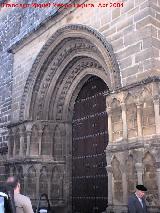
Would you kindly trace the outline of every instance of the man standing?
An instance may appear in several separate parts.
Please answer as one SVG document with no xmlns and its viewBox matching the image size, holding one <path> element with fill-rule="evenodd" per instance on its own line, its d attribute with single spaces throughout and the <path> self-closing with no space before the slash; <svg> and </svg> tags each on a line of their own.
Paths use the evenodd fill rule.
<svg viewBox="0 0 160 213">
<path fill-rule="evenodd" d="M 128 212 L 131 213 L 147 213 L 147 209 L 144 197 L 145 193 L 146 190 L 147 192 L 147 188 L 145 186 L 141 185 L 137 185 L 136 188 L 137 189 L 135 193 L 129 197 L 128 202 Z"/>
<path fill-rule="evenodd" d="M 29 198 L 21 194 L 20 193 L 20 182 L 18 178 L 14 176 L 7 178 L 7 184 L 8 184 L 14 188 L 14 198 L 16 209 L 16 213 L 34 213 L 32 207 L 31 202 Z"/>
</svg>

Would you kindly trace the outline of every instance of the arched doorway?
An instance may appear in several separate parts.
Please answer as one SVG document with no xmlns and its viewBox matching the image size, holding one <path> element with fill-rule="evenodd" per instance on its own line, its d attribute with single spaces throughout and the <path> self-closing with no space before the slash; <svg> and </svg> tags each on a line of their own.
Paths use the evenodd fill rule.
<svg viewBox="0 0 160 213">
<path fill-rule="evenodd" d="M 106 168 L 106 157 L 104 151 L 106 147 L 108 142 L 107 121 L 107 116 L 105 106 L 105 102 L 104 91 L 107 91 L 108 89 L 106 85 L 100 78 L 94 76 L 89 78 L 80 91 L 74 105 L 74 110 L 72 126 L 72 212 L 77 213 L 89 213 L 95 212 L 99 213 L 105 211 L 107 206 L 107 184 L 108 184 Z"/>
<path fill-rule="evenodd" d="M 26 82 L 23 95 L 21 101 L 19 119 L 26 122 L 26 128 L 28 135 L 27 149 L 26 153 L 30 158 L 26 169 L 31 166 L 32 161 L 37 164 L 37 175 L 45 159 L 45 165 L 49 171 L 54 171 L 54 176 L 57 180 L 56 187 L 59 192 L 59 196 L 53 194 L 52 185 L 52 173 L 50 172 L 49 176 L 48 193 L 52 201 L 53 207 L 59 208 L 63 208 L 63 212 L 72 212 L 72 197 L 74 197 L 72 191 L 72 182 L 73 178 L 72 173 L 72 126 L 73 112 L 76 107 L 75 102 L 87 84 L 91 84 L 88 89 L 92 87 L 92 82 L 100 82 L 93 85 L 95 89 L 95 103 L 92 104 L 93 108 L 93 114 L 100 113 L 104 119 L 99 119 L 93 123 L 93 129 L 96 130 L 96 123 L 99 127 L 98 132 L 93 132 L 98 135 L 98 140 L 104 137 L 101 128 L 102 120 L 107 125 L 105 97 L 101 95 L 102 100 L 98 101 L 98 93 L 108 89 L 111 92 L 120 87 L 121 83 L 118 65 L 112 47 L 100 33 L 90 27 L 81 25 L 69 25 L 57 30 L 46 43 L 35 60 Z M 95 151 L 94 156 L 98 155 L 103 153 L 102 159 L 98 160 L 92 165 L 94 173 L 95 181 L 92 190 L 97 193 L 87 197 L 94 197 L 94 204 L 91 204 L 91 212 L 100 212 L 99 206 L 103 206 L 104 211 L 107 204 L 107 180 L 105 168 L 105 155 L 104 151 L 107 144 L 107 139 L 97 147 L 96 140 L 93 144 L 95 150 L 101 147 L 101 153 Z M 33 149 L 30 151 L 34 141 L 32 136 L 36 134 L 35 124 L 39 132 L 39 137 L 36 155 L 33 153 Z M 52 151 L 46 149 L 46 138 L 44 137 L 47 127 L 52 131 L 47 131 L 47 140 L 51 145 Z M 100 184 L 102 180 L 96 177 L 104 174 L 104 183 Z M 39 194 L 39 187 L 38 183 L 34 194 Z M 101 102 L 105 103 L 97 108 L 96 104 Z M 104 172 L 100 173 L 96 173 L 96 169 Z M 104 195 L 101 191 L 99 187 L 103 187 Z M 92 79 L 88 80 L 91 76 L 97 76 Z M 84 93 L 84 98 L 90 100 L 90 96 L 86 98 Z M 91 133 L 85 132 L 86 136 Z M 93 175 L 89 173 L 85 176 Z M 85 115 L 88 116 L 88 111 Z M 60 176 L 60 182 L 58 178 Z M 80 210 L 80 212 L 86 212 Z"/>
</svg>

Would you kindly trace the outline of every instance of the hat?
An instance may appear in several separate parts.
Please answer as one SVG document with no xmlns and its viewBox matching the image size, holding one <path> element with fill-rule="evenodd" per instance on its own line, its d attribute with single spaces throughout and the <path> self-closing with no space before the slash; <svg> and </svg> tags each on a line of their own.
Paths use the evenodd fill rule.
<svg viewBox="0 0 160 213">
<path fill-rule="evenodd" d="M 137 185 L 136 188 L 141 191 L 147 191 L 147 188 L 143 185 Z"/>
</svg>

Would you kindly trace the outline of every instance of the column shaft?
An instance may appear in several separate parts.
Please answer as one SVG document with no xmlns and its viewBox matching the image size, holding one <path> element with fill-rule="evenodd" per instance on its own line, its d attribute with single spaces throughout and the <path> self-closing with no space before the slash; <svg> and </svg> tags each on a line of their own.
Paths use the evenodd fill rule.
<svg viewBox="0 0 160 213">
<path fill-rule="evenodd" d="M 113 138 L 112 125 L 111 111 L 111 108 L 109 108 L 107 109 L 108 119 L 108 131 L 109 139 L 109 143 L 112 143 L 113 142 Z"/>
<path fill-rule="evenodd" d="M 156 169 L 157 179 L 158 191 L 159 199 L 160 201 L 160 168 L 158 168 Z"/>
<path fill-rule="evenodd" d="M 144 169 L 142 163 L 136 163 L 135 165 L 137 173 L 138 183 L 139 184 L 143 184 L 143 171 Z"/>
<path fill-rule="evenodd" d="M 122 175 L 122 182 L 123 186 L 122 184 L 123 188 L 123 201 L 125 205 L 127 203 L 128 195 L 127 182 L 127 177 L 125 172 L 123 172 Z"/>
<path fill-rule="evenodd" d="M 155 99 L 157 100 L 154 100 L 154 106 L 155 118 L 156 132 L 158 134 L 160 134 L 160 112 L 159 99 Z"/>
<path fill-rule="evenodd" d="M 31 137 L 31 132 L 27 132 L 27 146 L 26 155 L 29 156 L 30 155 L 30 151 Z"/>
<path fill-rule="evenodd" d="M 113 198 L 112 189 L 113 191 L 112 180 L 113 176 L 112 171 L 112 166 L 110 165 L 109 164 L 106 168 L 108 175 L 108 206 L 111 206 L 113 203 Z"/>
<path fill-rule="evenodd" d="M 126 111 L 126 107 L 125 103 L 122 103 L 121 106 L 122 110 L 122 114 L 123 128 L 123 139 L 126 140 L 127 140 L 127 133 L 128 135 L 127 130 L 127 122 Z"/>
<path fill-rule="evenodd" d="M 138 136 L 141 137 L 142 137 L 142 106 L 141 105 L 137 105 L 137 120 L 138 132 Z"/>
<path fill-rule="evenodd" d="M 23 150 L 24 152 L 24 136 L 22 132 L 20 135 L 20 150 L 19 155 L 22 156 L 24 155 Z"/>
</svg>

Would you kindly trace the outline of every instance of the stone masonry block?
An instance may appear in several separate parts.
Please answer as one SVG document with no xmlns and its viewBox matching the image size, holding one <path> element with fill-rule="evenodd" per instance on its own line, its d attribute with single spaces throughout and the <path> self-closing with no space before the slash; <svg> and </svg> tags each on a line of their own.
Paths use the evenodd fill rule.
<svg viewBox="0 0 160 213">
<path fill-rule="evenodd" d="M 160 21 L 152 17 L 151 16 L 151 20 L 150 21 L 152 25 L 158 28 L 160 28 Z"/>
<path fill-rule="evenodd" d="M 112 42 L 113 48 L 115 52 L 116 52 L 123 48 L 124 47 L 123 42 L 123 38 L 119 38 L 121 39 L 118 39 Z"/>
<path fill-rule="evenodd" d="M 152 53 L 151 49 L 146 49 L 142 51 L 141 52 L 136 54 L 135 59 L 135 63 L 138 63 L 145 60 L 146 59 L 152 58 L 153 57 L 153 53 Z"/>
<path fill-rule="evenodd" d="M 152 43 L 153 47 L 155 47 L 159 49 L 160 51 L 160 40 L 156 38 L 152 38 Z"/>
<path fill-rule="evenodd" d="M 120 23 L 119 23 L 117 27 L 117 31 L 119 31 L 133 24 L 133 17 L 129 17 L 131 18 L 127 18 Z"/>
<path fill-rule="evenodd" d="M 143 49 L 150 48 L 152 47 L 152 37 L 146 37 L 148 38 L 144 38 L 143 41 Z"/>
<path fill-rule="evenodd" d="M 138 30 L 144 27 L 149 24 L 151 24 L 151 18 L 148 14 L 148 16 L 144 18 L 136 23 L 136 29 Z"/>
<path fill-rule="evenodd" d="M 140 66 L 136 65 L 135 66 L 127 68 L 123 70 L 122 71 L 121 73 L 123 78 L 125 78 L 129 76 L 134 75 L 137 73 L 138 73 L 139 69 L 139 67 Z"/>
<path fill-rule="evenodd" d="M 119 62 L 120 69 L 124 69 L 131 66 L 132 64 L 132 57 L 130 56 L 125 59 L 120 61 Z"/>
<path fill-rule="evenodd" d="M 139 5 L 146 1 L 147 0 L 135 0 L 135 5 Z"/>
<path fill-rule="evenodd" d="M 124 35 L 124 45 L 127 46 L 138 42 L 139 41 L 144 39 L 147 38 L 151 37 L 151 26 L 147 26 L 139 30 L 133 31 L 129 33 L 126 35 Z"/>
<path fill-rule="evenodd" d="M 160 72 L 160 60 L 156 59 L 153 59 L 153 63 L 154 69 L 158 70 Z M 159 74 L 160 74 L 160 73 L 159 73 Z"/>
<path fill-rule="evenodd" d="M 150 8 L 148 7 L 144 9 L 139 11 L 139 12 L 134 15 L 134 22 L 137 22 L 143 19 L 144 19 L 144 17 L 148 16 L 150 13 Z"/>
<path fill-rule="evenodd" d="M 116 33 L 116 27 L 114 26 L 115 27 L 111 27 L 107 30 L 103 32 L 104 36 L 109 36 L 115 33 Z"/>
<path fill-rule="evenodd" d="M 122 13 L 125 13 L 131 10 L 135 7 L 134 1 L 126 1 L 125 4 L 125 6 L 121 9 Z"/>
<path fill-rule="evenodd" d="M 120 16 L 120 8 L 116 8 L 112 10 L 112 20 L 113 20 Z"/>
<path fill-rule="evenodd" d="M 141 48 L 141 42 L 138 43 L 134 45 L 132 45 L 119 52 L 118 53 L 118 59 L 121 60 L 128 57 L 129 56 L 138 53 L 136 52 L 140 52 Z"/>
</svg>

